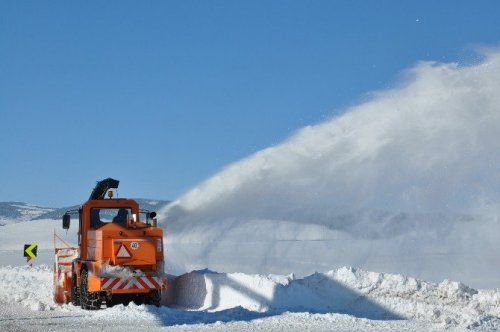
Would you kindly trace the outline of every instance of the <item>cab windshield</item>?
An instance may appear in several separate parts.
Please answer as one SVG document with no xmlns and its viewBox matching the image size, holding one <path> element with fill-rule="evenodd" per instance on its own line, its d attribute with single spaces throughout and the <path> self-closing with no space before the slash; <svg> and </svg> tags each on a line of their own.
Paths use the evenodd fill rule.
<svg viewBox="0 0 500 332">
<path fill-rule="evenodd" d="M 115 223 L 123 227 L 127 227 L 127 221 L 131 219 L 132 213 L 131 208 L 125 207 L 119 208 L 92 208 L 90 212 L 91 212 L 91 228 L 98 228 L 108 223 Z"/>
</svg>

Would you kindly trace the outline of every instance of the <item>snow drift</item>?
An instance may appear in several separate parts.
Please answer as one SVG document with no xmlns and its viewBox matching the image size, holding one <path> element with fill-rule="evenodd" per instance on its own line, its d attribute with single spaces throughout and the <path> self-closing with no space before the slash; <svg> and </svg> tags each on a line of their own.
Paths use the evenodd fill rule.
<svg viewBox="0 0 500 332">
<path fill-rule="evenodd" d="M 264 150 L 231 165 L 187 193 L 163 211 L 173 250 L 184 261 L 196 262 L 196 266 L 220 269 L 225 261 L 225 270 L 287 273 L 293 271 L 306 275 L 327 266 L 354 265 L 372 269 L 406 273 L 431 279 L 456 278 L 481 287 L 498 285 L 500 269 L 490 267 L 500 251 L 498 211 L 500 206 L 499 178 L 500 82 L 500 51 L 490 51 L 485 53 L 483 62 L 468 66 L 452 63 L 422 62 L 404 73 L 402 83 L 389 90 L 372 93 L 368 101 L 346 110 L 343 115 L 322 123 L 304 128 L 283 143 Z M 195 244 L 195 252 L 192 256 L 174 246 L 181 242 Z M 171 263 L 182 265 L 182 260 Z"/>
<path fill-rule="evenodd" d="M 461 283 L 445 280 L 438 284 L 400 275 L 370 272 L 348 267 L 343 267 L 324 273 L 317 273 L 298 280 L 293 275 L 285 276 L 270 275 L 268 276 L 237 273 L 227 274 L 208 271 L 195 271 L 179 277 L 175 282 L 177 305 L 198 310 L 220 311 L 240 306 L 250 311 L 282 313 L 287 312 L 340 313 L 362 318 L 377 319 L 414 319 L 425 320 L 452 326 L 477 327 L 499 315 L 500 290 L 475 290 Z"/>
<path fill-rule="evenodd" d="M 205 322 L 247 320 L 278 315 L 283 319 L 289 313 L 325 314 L 330 315 L 334 314 L 373 320 L 396 320 L 405 319 L 421 321 L 448 326 L 500 328 L 499 314 L 500 290 L 475 290 L 461 283 L 446 280 L 438 284 L 399 275 L 379 273 L 344 267 L 324 273 L 317 273 L 301 279 L 293 276 L 243 274 L 239 273 L 226 274 L 207 271 L 195 271 L 181 276 L 173 281 L 174 300 L 170 304 L 178 309 L 164 307 L 158 308 L 152 306 L 131 304 L 127 307 L 120 305 L 97 312 L 86 311 L 71 305 L 56 305 L 52 299 L 52 270 L 45 265 L 34 268 L 18 267 L 0 267 L 0 302 L 20 305 L 36 311 L 68 312 L 73 314 L 114 321 L 142 320 L 151 322 L 159 319 L 170 325 L 196 322 L 200 319 Z"/>
</svg>

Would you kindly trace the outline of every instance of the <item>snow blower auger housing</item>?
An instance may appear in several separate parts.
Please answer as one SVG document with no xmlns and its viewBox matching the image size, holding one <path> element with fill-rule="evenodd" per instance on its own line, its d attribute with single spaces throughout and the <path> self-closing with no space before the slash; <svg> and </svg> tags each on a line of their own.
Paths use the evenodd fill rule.
<svg viewBox="0 0 500 332">
<path fill-rule="evenodd" d="M 63 217 L 63 229 L 70 229 L 71 215 L 78 215 L 78 247 L 71 247 L 62 241 L 67 246 L 57 248 L 55 244 L 54 299 L 56 303 L 72 303 L 88 310 L 100 309 L 104 302 L 108 307 L 118 303 L 126 303 L 130 302 L 160 305 L 162 291 L 166 289 L 168 284 L 164 271 L 163 231 L 157 227 L 156 213 L 140 209 L 138 203 L 131 199 L 113 198 L 113 192 L 108 190 L 118 187 L 119 181 L 109 178 L 98 182 L 89 199 L 79 209 L 67 211 Z M 54 233 L 54 243 L 59 237 Z M 109 198 L 105 198 L 107 192 Z"/>
</svg>

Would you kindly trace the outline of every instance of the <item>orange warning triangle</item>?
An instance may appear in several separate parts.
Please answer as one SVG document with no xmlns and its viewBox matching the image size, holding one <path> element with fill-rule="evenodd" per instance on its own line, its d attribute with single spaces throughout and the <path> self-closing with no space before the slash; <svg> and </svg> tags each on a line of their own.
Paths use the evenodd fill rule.
<svg viewBox="0 0 500 332">
<path fill-rule="evenodd" d="M 117 258 L 130 258 L 131 256 L 130 252 L 127 249 L 124 245 L 121 245 L 116 255 Z"/>
</svg>

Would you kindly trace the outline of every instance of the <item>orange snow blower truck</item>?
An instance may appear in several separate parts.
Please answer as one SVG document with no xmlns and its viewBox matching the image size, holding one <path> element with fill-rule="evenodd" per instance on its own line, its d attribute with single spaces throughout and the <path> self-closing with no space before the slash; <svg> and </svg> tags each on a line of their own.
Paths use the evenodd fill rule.
<svg viewBox="0 0 500 332">
<path fill-rule="evenodd" d="M 113 198 L 113 192 L 108 190 L 118 187 L 119 181 L 109 178 L 98 182 L 89 199 L 79 209 L 67 211 L 63 217 L 63 229 L 69 230 L 71 215 L 78 215 L 78 247 L 70 247 L 54 233 L 54 243 L 58 237 L 66 246 L 57 248 L 55 244 L 54 291 L 54 299 L 56 303 L 72 303 L 88 310 L 99 310 L 104 302 L 108 307 L 118 303 L 126 303 L 130 302 L 160 305 L 162 290 L 168 288 L 164 268 L 163 231 L 157 227 L 156 213 L 141 209 L 135 200 L 129 199 Z M 109 198 L 105 198 L 107 192 Z"/>
</svg>

